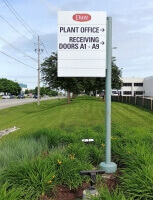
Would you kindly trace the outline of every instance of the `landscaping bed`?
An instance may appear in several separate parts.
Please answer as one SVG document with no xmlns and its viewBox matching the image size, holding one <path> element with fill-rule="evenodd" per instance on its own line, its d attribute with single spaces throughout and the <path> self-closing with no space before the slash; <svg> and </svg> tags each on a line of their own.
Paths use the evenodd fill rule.
<svg viewBox="0 0 153 200">
<path fill-rule="evenodd" d="M 88 176 L 80 176 L 80 171 L 84 170 L 99 169 L 99 163 L 105 160 L 105 140 L 104 109 L 105 103 L 100 100 L 92 98 L 78 98 L 69 105 L 66 105 L 64 101 L 60 102 L 55 101 L 54 103 L 44 102 L 41 108 L 34 107 L 32 113 L 29 105 L 18 108 L 16 112 L 17 114 L 16 118 L 12 115 L 14 112 L 14 108 L 1 111 L 4 115 L 10 113 L 10 115 L 6 120 L 2 119 L 2 129 L 5 129 L 6 122 L 10 128 L 13 124 L 21 128 L 0 139 L 0 195 L 2 199 L 13 200 L 68 200 L 81 199 L 83 190 L 88 187 L 90 180 Z M 100 196 L 91 198 L 95 200 L 116 200 L 153 199 L 153 175 L 152 171 L 153 165 L 152 147 L 153 139 L 153 122 L 152 113 L 126 104 L 112 103 L 112 161 L 117 163 L 118 169 L 117 173 L 110 175 L 109 178 L 97 176 L 97 188 Z M 94 139 L 94 143 L 85 145 L 82 141 L 83 138 L 90 138 Z M 32 124 L 39 124 L 34 131 Z M 43 123 L 43 128 L 39 128 Z M 27 113 L 24 117 L 23 113 Z"/>
</svg>

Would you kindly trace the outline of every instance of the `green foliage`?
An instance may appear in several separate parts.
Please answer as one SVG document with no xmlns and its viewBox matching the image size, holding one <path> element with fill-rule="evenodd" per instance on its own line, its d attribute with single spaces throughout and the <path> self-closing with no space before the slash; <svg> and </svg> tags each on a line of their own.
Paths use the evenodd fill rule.
<svg viewBox="0 0 153 200">
<path fill-rule="evenodd" d="M 30 93 L 28 89 L 26 89 L 25 92 L 25 94 L 29 94 Z"/>
<path fill-rule="evenodd" d="M 3 172 L 1 176 L 1 180 L 2 184 L 6 179 L 10 187 L 17 187 L 15 188 L 22 187 L 24 190 L 25 194 L 28 194 L 30 190 L 30 193 L 31 197 L 36 199 L 37 198 L 42 194 L 42 195 L 47 193 L 54 187 L 55 183 L 54 184 L 55 174 L 55 166 L 52 162 L 51 163 L 49 158 L 44 158 L 43 160 L 40 156 L 34 160 L 25 162 L 22 163 L 17 165 L 13 164 L 8 166 Z"/>
<path fill-rule="evenodd" d="M 52 53 L 52 55 L 44 61 L 44 62 L 41 66 L 41 68 L 42 78 L 45 84 L 50 85 L 48 86 L 52 89 L 63 89 L 70 92 L 75 92 L 73 93 L 78 94 L 80 92 L 81 86 L 79 81 L 75 78 L 69 78 L 57 77 L 57 53 Z"/>
<path fill-rule="evenodd" d="M 42 103 L 39 108 L 33 104 L 9 109 L 1 110 L 1 115 L 0 119 L 2 128 L 6 125 L 10 127 L 17 123 L 21 129 L 16 132 L 11 133 L 0 140 L 0 188 L 3 188 L 6 180 L 7 180 L 6 190 L 8 194 L 16 188 L 16 191 L 21 198 L 17 196 L 16 199 L 36 199 L 43 193 L 49 195 L 53 188 L 60 184 L 66 184 L 70 189 L 78 188 L 82 183 L 82 181 L 89 181 L 89 178 L 80 177 L 79 171 L 87 169 L 91 169 L 98 166 L 100 162 L 104 160 L 105 142 L 104 109 L 105 103 L 95 98 L 81 97 L 72 101 L 71 105 L 65 105 L 65 100 L 51 102 L 49 101 Z M 153 122 L 152 113 L 146 110 L 142 110 L 133 106 L 116 103 L 112 103 L 112 160 L 118 164 L 118 169 L 120 173 L 118 188 L 111 192 L 104 186 L 101 187 L 99 197 L 92 197 L 96 200 L 104 199 L 109 200 L 132 200 L 136 199 L 141 200 L 147 199 L 149 200 L 153 199 L 153 175 L 152 171 L 153 163 L 152 151 L 153 135 Z M 86 145 L 80 141 L 84 138 L 93 138 L 95 142 L 92 144 Z"/>
<path fill-rule="evenodd" d="M 21 89 L 18 83 L 4 78 L 1 78 L 0 81 L 0 92 L 9 93 L 14 94 L 12 95 L 16 95 L 20 93 Z"/>
<path fill-rule="evenodd" d="M 0 173 L 7 167 L 11 164 L 15 163 L 16 164 L 21 163 L 25 161 L 33 159 L 37 156 L 41 154 L 43 152 L 48 150 L 47 140 L 48 139 L 44 137 L 40 137 L 39 140 L 37 140 L 30 138 L 27 139 L 21 138 L 14 141 L 10 141 L 7 143 L 1 145 L 0 152 Z"/>
<path fill-rule="evenodd" d="M 105 90 L 105 78 L 65 78 L 57 77 L 57 53 L 54 52 L 49 58 L 47 58 L 41 66 L 42 80 L 43 78 L 44 83 L 49 85 L 50 88 L 55 89 L 59 89 L 57 88 L 63 89 L 67 91 L 72 92 L 75 94 L 79 94 L 81 91 L 85 91 L 86 94 L 89 94 L 91 91 L 95 97 L 96 93 L 97 90 L 100 94 L 102 91 L 103 90 Z M 114 60 L 112 57 L 112 88 L 114 88 L 119 89 L 121 86 L 121 76 L 122 76 L 121 72 L 118 68 L 114 62 Z"/>
<path fill-rule="evenodd" d="M 69 189 L 75 189 L 82 185 L 83 180 L 88 180 L 84 177 L 80 176 L 80 171 L 83 170 L 87 170 L 92 169 L 92 165 L 88 162 L 84 162 L 79 159 L 80 158 L 75 157 L 75 154 L 71 154 L 66 157 L 67 156 L 58 156 L 56 159 L 57 165 L 56 170 L 57 168 L 57 178 L 58 184 L 65 185 L 69 187 Z"/>
<path fill-rule="evenodd" d="M 58 92 L 50 89 L 49 87 L 40 87 L 40 95 L 42 96 L 46 95 L 53 96 L 57 96 L 58 94 Z M 36 95 L 38 91 L 38 87 L 36 87 L 34 91 L 34 92 Z"/>
<path fill-rule="evenodd" d="M 0 199 L 3 200 L 21 200 L 24 195 L 25 197 L 24 191 L 23 193 L 23 189 L 19 188 L 14 188 L 16 187 L 9 188 L 7 182 L 3 184 L 0 188 Z"/>
<path fill-rule="evenodd" d="M 106 186 L 103 186 L 102 188 L 98 190 L 99 195 L 96 197 L 92 197 L 89 199 L 94 200 L 127 200 L 124 195 L 123 192 L 122 192 L 117 189 L 115 191 L 111 192 L 110 192 Z M 128 200 L 135 200 L 132 198 L 128 198 Z"/>
<path fill-rule="evenodd" d="M 122 177 L 120 177 L 121 183 L 120 188 L 124 191 L 125 195 L 133 198 L 146 199 L 152 199 L 153 197 L 153 190 L 151 186 L 153 183 L 153 175 L 151 171 L 152 167 L 153 167 L 152 163 L 153 163 L 152 153 L 150 152 L 150 148 L 148 144 L 141 141 L 141 143 L 136 143 L 139 139 L 135 138 L 135 141 L 126 140 L 126 145 L 119 145 L 115 148 L 114 149 L 118 158 L 119 164 L 123 169 L 121 170 L 122 172 Z M 121 149 L 119 154 L 119 150 L 116 151 L 117 148 Z"/>
<path fill-rule="evenodd" d="M 113 57 L 112 60 L 112 90 L 113 88 L 116 89 L 120 89 L 122 85 L 121 76 L 122 78 L 122 73 L 121 69 L 118 68 L 115 63 L 116 59 L 116 58 Z"/>
</svg>

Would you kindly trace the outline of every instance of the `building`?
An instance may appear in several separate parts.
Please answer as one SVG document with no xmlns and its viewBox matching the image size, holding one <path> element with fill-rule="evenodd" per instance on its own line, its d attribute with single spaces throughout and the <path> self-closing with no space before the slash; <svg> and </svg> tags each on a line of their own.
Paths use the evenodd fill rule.
<svg viewBox="0 0 153 200">
<path fill-rule="evenodd" d="M 19 83 L 19 85 L 21 88 L 21 93 L 23 93 L 24 95 L 25 91 L 26 89 L 27 91 L 27 85 L 22 83 Z"/>
<path fill-rule="evenodd" d="M 153 97 L 153 76 L 149 76 L 151 77 L 141 78 L 122 78 L 123 85 L 122 86 L 118 93 L 123 96 L 144 96 Z"/>
<path fill-rule="evenodd" d="M 144 79 L 144 95 L 147 96 L 153 97 L 153 76 L 151 76 Z"/>
<path fill-rule="evenodd" d="M 142 78 L 122 78 L 123 86 L 122 84 L 121 91 L 121 95 L 124 96 L 143 96 L 145 94 L 144 87 L 144 80 L 146 79 Z"/>
</svg>

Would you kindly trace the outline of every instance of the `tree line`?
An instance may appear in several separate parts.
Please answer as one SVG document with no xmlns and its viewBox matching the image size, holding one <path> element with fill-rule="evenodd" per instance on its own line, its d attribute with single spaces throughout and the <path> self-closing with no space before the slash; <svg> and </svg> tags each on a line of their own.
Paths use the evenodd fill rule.
<svg viewBox="0 0 153 200">
<path fill-rule="evenodd" d="M 75 96 L 82 92 L 86 93 L 84 94 L 88 94 L 92 93 L 95 96 L 97 93 L 100 94 L 105 90 L 105 77 L 103 78 L 72 78 L 58 77 L 57 74 L 58 61 L 57 56 L 58 56 L 56 52 L 53 52 L 51 56 L 50 57 L 45 59 L 44 63 L 42 63 L 41 68 L 42 79 L 44 83 L 48 85 L 49 87 L 53 89 L 57 89 L 66 90 L 68 95 L 68 103 L 70 103 L 70 93 L 73 93 L 73 96 Z M 115 58 L 113 56 L 112 61 L 112 88 L 119 89 L 121 88 L 122 81 L 121 80 L 122 73 L 120 69 L 116 66 L 115 62 Z"/>
<path fill-rule="evenodd" d="M 20 85 L 16 82 L 9 80 L 5 78 L 1 78 L 0 81 L 0 92 L 3 92 L 4 94 L 19 95 L 21 93 L 21 89 Z M 40 87 L 40 95 L 44 96 L 42 95 L 57 96 L 58 94 L 58 92 L 54 90 L 52 90 L 48 87 Z M 38 89 L 37 88 L 36 86 L 35 89 L 28 89 L 30 90 L 26 89 L 25 91 L 25 95 L 26 93 L 27 95 L 31 93 L 33 94 L 37 94 Z"/>
<path fill-rule="evenodd" d="M 4 92 L 5 94 L 8 93 L 13 94 L 11 95 L 16 95 L 20 94 L 21 90 L 21 88 L 17 82 L 12 81 L 5 78 L 1 78 L 0 81 L 0 92 Z"/>
<path fill-rule="evenodd" d="M 56 52 L 53 52 L 50 57 L 46 58 L 44 62 L 43 62 L 41 66 L 41 70 L 42 80 L 46 87 L 41 87 L 40 90 L 40 94 L 42 95 L 46 94 L 51 96 L 55 96 L 57 95 L 59 90 L 63 90 L 67 91 L 68 99 L 68 103 L 70 103 L 70 93 L 73 93 L 73 97 L 83 92 L 84 93 L 89 95 L 90 94 L 94 95 L 103 93 L 101 92 L 106 90 L 105 89 L 105 77 L 103 78 L 74 78 L 58 77 L 57 74 L 58 60 L 57 58 L 58 56 Z M 21 92 L 21 88 L 18 83 L 1 77 L 0 82 L 0 92 L 9 93 L 14 94 L 12 95 L 17 95 Z M 119 89 L 121 88 L 122 80 L 121 82 L 122 73 L 120 69 L 116 66 L 115 62 L 115 58 L 113 56 L 112 61 L 112 88 L 115 89 Z M 37 87 L 33 90 L 26 90 L 25 92 L 26 94 L 33 93 L 37 94 Z"/>
<path fill-rule="evenodd" d="M 57 96 L 58 94 L 58 92 L 54 90 L 52 90 L 48 87 L 40 87 L 40 95 L 42 96 L 46 95 L 53 96 Z M 33 94 L 37 94 L 38 92 L 38 87 L 35 87 L 35 89 L 27 89 L 25 90 L 25 94 L 31 94 L 29 93 Z"/>
</svg>

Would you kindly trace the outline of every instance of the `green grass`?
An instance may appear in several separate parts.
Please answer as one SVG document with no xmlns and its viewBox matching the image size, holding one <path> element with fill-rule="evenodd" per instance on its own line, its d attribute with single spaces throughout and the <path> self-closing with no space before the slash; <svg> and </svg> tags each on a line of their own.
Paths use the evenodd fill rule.
<svg viewBox="0 0 153 200">
<path fill-rule="evenodd" d="M 75 101 L 68 105 L 66 104 L 66 100 L 54 101 L 49 101 L 41 102 L 41 106 L 37 106 L 36 103 L 26 105 L 22 106 L 14 107 L 2 110 L 0 112 L 1 129 L 3 129 L 15 126 L 21 129 L 12 134 L 5 137 L 14 137 L 22 135 L 29 134 L 41 129 L 68 129 L 72 129 L 83 127 L 90 127 L 94 125 L 104 124 L 104 106 L 99 106 L 103 103 L 100 101 L 89 100 L 87 105 L 85 100 L 81 100 Z"/>
<path fill-rule="evenodd" d="M 79 170 L 91 169 L 98 166 L 99 162 L 104 161 L 104 152 L 105 134 L 105 103 L 99 99 L 86 97 L 81 97 L 72 101 L 70 105 L 66 105 L 66 100 L 44 101 L 39 107 L 34 103 L 16 107 L 0 110 L 1 129 L 9 128 L 15 126 L 20 127 L 20 129 L 0 139 L 0 183 L 4 200 L 6 195 L 11 193 L 16 187 L 16 200 L 21 199 L 38 199 L 39 196 L 46 194 L 51 195 L 51 190 L 58 184 L 65 184 L 71 189 L 75 189 L 81 185 L 83 181 L 89 181 L 88 177 L 80 177 Z M 119 199 L 123 200 L 142 199 L 153 199 L 153 191 L 152 187 L 153 181 L 153 175 L 152 171 L 153 165 L 152 147 L 153 141 L 153 112 L 126 104 L 112 102 L 112 161 L 116 162 L 121 173 L 120 182 L 117 189 L 111 193 L 105 188 L 100 189 L 100 197 L 94 198 L 95 200 L 102 199 L 114 200 Z M 81 138 L 94 138 L 94 144 L 86 145 L 81 142 Z"/>
</svg>

